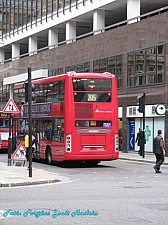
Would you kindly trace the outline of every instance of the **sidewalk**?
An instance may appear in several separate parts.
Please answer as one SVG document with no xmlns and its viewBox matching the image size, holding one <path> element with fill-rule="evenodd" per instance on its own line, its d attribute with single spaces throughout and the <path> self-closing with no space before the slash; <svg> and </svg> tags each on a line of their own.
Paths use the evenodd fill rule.
<svg viewBox="0 0 168 225">
<path fill-rule="evenodd" d="M 145 153 L 145 157 L 143 159 L 142 156 L 139 156 L 138 152 L 134 151 L 130 151 L 127 153 L 122 153 L 120 150 L 119 152 L 119 159 L 126 160 L 136 161 L 143 162 L 151 163 L 155 164 L 156 161 L 155 156 L 153 153 Z M 165 157 L 165 161 L 164 161 L 163 165 L 168 165 L 168 157 Z"/>
<path fill-rule="evenodd" d="M 21 167 L 13 165 L 9 166 L 5 163 L 0 162 L 0 188 L 3 187 L 8 187 L 21 186 L 32 185 L 49 183 L 53 183 L 58 182 L 62 180 L 62 177 L 59 175 L 55 173 L 53 173 L 47 172 L 42 169 L 38 169 L 34 168 L 32 170 L 32 177 L 29 177 L 29 171 L 25 165 L 25 167 L 21 166 Z"/>
</svg>

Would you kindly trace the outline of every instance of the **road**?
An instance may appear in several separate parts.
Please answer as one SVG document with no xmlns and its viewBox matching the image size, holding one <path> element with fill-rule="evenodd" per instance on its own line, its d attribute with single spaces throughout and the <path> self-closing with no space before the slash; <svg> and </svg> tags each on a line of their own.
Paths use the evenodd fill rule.
<svg viewBox="0 0 168 225">
<path fill-rule="evenodd" d="M 126 224 L 130 225 L 134 224 L 139 225 L 151 224 L 164 225 L 168 223 L 168 194 L 167 189 L 168 167 L 163 165 L 162 169 L 164 173 L 160 174 L 155 174 L 151 164 L 140 163 L 136 162 L 119 160 L 110 162 L 102 162 L 98 167 L 84 167 L 70 166 L 64 167 L 56 165 L 50 166 L 46 164 L 37 162 L 33 162 L 33 167 L 42 168 L 45 170 L 58 173 L 69 178 L 69 182 L 44 185 L 9 188 L 4 188 L 0 189 L 0 212 L 9 211 L 10 210 L 17 215 L 13 215 L 0 219 L 0 224 L 8 225 L 12 224 L 50 224 L 67 225 L 71 224 L 92 225 L 117 225 Z M 7 154 L 0 154 L 0 161 L 7 162 Z"/>
</svg>

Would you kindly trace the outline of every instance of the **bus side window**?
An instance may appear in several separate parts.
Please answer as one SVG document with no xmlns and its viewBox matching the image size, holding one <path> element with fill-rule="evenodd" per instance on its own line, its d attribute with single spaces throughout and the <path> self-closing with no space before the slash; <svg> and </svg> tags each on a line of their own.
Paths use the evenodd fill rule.
<svg viewBox="0 0 168 225">
<path fill-rule="evenodd" d="M 64 119 L 60 118 L 55 118 L 54 123 L 53 141 L 59 142 L 63 142 L 64 140 Z"/>
</svg>

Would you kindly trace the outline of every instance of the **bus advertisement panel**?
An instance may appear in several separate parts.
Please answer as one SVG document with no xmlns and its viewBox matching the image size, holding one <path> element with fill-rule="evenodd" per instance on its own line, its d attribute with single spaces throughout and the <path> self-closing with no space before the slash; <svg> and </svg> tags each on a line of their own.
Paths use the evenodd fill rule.
<svg viewBox="0 0 168 225">
<path fill-rule="evenodd" d="M 60 75 L 46 78 L 40 80 L 34 81 L 36 101 L 32 106 L 32 128 L 33 133 L 36 137 L 37 142 L 34 157 L 44 159 L 46 159 L 49 164 L 53 161 L 79 160 L 89 162 L 93 162 L 97 163 L 101 161 L 118 159 L 119 152 L 118 145 L 118 104 L 117 91 L 116 76 L 109 73 L 79 73 L 71 72 L 64 75 Z M 20 121 L 17 130 L 24 131 L 28 130 L 28 125 L 27 121 L 28 117 L 28 105 L 22 104 L 20 112 Z M 22 86 L 18 86 L 18 88 L 23 88 Z M 14 99 L 18 96 L 14 95 Z M 19 91 L 14 92 L 19 94 Z"/>
</svg>

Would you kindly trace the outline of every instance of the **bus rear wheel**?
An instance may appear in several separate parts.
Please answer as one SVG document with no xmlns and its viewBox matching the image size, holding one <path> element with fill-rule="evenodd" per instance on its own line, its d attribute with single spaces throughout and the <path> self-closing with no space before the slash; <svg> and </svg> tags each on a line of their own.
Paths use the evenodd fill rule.
<svg viewBox="0 0 168 225">
<path fill-rule="evenodd" d="M 52 160 L 51 149 L 49 148 L 47 148 L 46 158 L 47 160 L 47 162 L 50 166 L 52 164 Z"/>
</svg>

